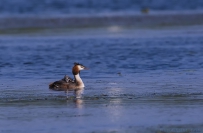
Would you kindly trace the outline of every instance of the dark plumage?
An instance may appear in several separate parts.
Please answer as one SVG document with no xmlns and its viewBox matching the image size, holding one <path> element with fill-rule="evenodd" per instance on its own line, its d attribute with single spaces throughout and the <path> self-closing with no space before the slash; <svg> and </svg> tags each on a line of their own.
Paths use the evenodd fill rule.
<svg viewBox="0 0 203 133">
<path fill-rule="evenodd" d="M 80 72 L 81 70 L 85 70 L 87 68 L 81 64 L 77 63 L 74 63 L 74 65 L 72 69 L 72 72 L 74 76 L 74 80 L 68 76 L 66 74 L 63 79 L 56 81 L 50 84 L 49 87 L 50 89 L 58 91 L 65 91 L 74 90 L 81 89 L 85 87 L 83 82 L 81 78 L 80 77 Z"/>
</svg>

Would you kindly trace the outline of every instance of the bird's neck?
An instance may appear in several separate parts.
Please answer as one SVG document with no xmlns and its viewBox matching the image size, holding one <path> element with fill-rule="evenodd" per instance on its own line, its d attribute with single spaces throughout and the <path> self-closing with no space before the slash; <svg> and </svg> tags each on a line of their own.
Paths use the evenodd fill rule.
<svg viewBox="0 0 203 133">
<path fill-rule="evenodd" d="M 82 88 L 84 88 L 85 87 L 83 82 L 81 78 L 80 77 L 79 73 L 75 75 L 74 76 L 75 80 L 77 85 Z"/>
</svg>

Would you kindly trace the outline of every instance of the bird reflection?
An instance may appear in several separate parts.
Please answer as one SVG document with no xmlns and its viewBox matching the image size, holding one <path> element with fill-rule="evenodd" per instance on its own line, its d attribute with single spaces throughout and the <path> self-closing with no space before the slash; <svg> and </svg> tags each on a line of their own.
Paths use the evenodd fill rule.
<svg viewBox="0 0 203 133">
<path fill-rule="evenodd" d="M 83 108 L 83 100 L 81 99 L 75 99 L 74 101 L 77 108 Z"/>
<path fill-rule="evenodd" d="M 79 98 L 76 98 L 70 97 L 65 100 L 67 100 L 67 104 L 70 105 L 72 103 L 74 103 L 77 108 L 83 108 L 83 99 Z"/>
</svg>

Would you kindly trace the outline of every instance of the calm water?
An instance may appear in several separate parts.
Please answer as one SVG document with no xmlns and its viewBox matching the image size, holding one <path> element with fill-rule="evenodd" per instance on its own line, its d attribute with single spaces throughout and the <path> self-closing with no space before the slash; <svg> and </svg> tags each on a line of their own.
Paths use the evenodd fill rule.
<svg viewBox="0 0 203 133">
<path fill-rule="evenodd" d="M 203 121 L 202 117 L 203 105 L 202 77 L 203 73 L 203 35 L 201 30 L 178 30 L 175 28 L 172 30 L 163 30 L 159 29 L 138 31 L 118 34 L 93 35 L 89 36 L 83 35 L 66 35 L 27 36 L 22 35 L 14 36 L 1 36 L 0 43 L 0 132 L 5 133 L 16 132 L 14 133 L 31 132 L 117 132 L 176 132 L 203 132 Z M 79 62 L 90 68 L 88 71 L 82 71 L 81 75 L 86 86 L 83 98 L 75 101 L 74 99 L 66 100 L 64 92 L 56 92 L 48 90 L 48 84 L 53 81 L 60 79 L 66 74 L 71 76 L 71 69 L 74 62 Z"/>
<path fill-rule="evenodd" d="M 44 14 L 49 15 L 59 14 L 57 15 L 64 14 L 93 14 L 102 13 L 123 12 L 134 12 L 139 11 L 144 8 L 150 8 L 151 10 L 160 11 L 172 10 L 176 11 L 189 10 L 202 10 L 203 8 L 203 1 L 201 0 L 124 0 L 126 1 L 120 0 L 104 0 L 100 1 L 96 0 L 76 0 L 72 1 L 62 0 L 42 0 L 44 1 L 38 0 L 18 0 L 12 1 L 4 0 L 0 0 L 0 16 L 3 15 L 31 15 L 29 14 L 36 15 L 40 15 Z"/>
</svg>

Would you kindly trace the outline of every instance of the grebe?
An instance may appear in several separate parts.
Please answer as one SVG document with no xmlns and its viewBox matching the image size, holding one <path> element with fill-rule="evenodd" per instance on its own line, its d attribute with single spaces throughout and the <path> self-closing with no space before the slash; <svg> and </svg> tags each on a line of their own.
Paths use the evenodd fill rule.
<svg viewBox="0 0 203 133">
<path fill-rule="evenodd" d="M 74 80 L 66 75 L 65 74 L 64 78 L 58 81 L 52 82 L 54 83 L 49 84 L 49 89 L 51 89 L 57 91 L 66 91 L 67 95 L 69 90 L 70 92 L 71 90 L 75 91 L 75 94 L 76 98 L 80 98 L 81 96 L 81 94 L 85 86 L 81 78 L 80 77 L 80 71 L 83 70 L 87 69 L 86 67 L 81 64 L 77 63 L 74 63 L 74 65 L 72 69 L 72 72 L 74 76 Z"/>
</svg>

